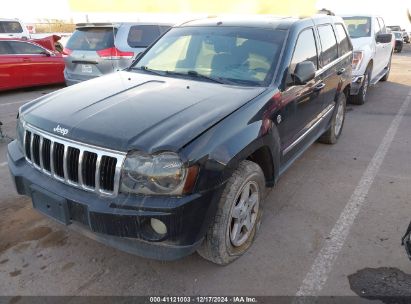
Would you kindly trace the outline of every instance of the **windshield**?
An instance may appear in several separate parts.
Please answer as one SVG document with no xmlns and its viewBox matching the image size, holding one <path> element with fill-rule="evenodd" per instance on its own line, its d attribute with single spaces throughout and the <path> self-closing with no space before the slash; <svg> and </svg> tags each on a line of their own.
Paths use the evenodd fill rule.
<svg viewBox="0 0 411 304">
<path fill-rule="evenodd" d="M 240 27 L 219 27 L 189 27 L 173 28 L 154 45 L 138 62 L 133 68 L 148 71 L 167 74 L 194 76 L 203 75 L 202 80 L 213 79 L 222 82 L 256 86 L 266 85 L 272 79 L 275 68 L 279 59 L 280 51 L 284 41 L 286 32 L 272 29 Z"/>
<path fill-rule="evenodd" d="M 371 35 L 371 18 L 369 17 L 343 17 L 345 23 L 347 27 L 349 34 L 351 38 L 370 37 Z"/>
<path fill-rule="evenodd" d="M 0 21 L 0 33 L 22 33 L 23 31 L 23 30 L 19 22 L 13 21 Z"/>
<path fill-rule="evenodd" d="M 402 36 L 402 33 L 398 32 L 395 32 L 394 34 L 396 38 L 402 38 L 403 34 Z"/>
<path fill-rule="evenodd" d="M 76 30 L 70 38 L 66 46 L 69 49 L 73 50 L 92 51 L 96 51 L 113 47 L 114 45 L 114 37 L 116 33 L 117 29 L 110 27 L 105 28 L 103 27 L 99 27 L 97 28 L 81 28 Z"/>
</svg>

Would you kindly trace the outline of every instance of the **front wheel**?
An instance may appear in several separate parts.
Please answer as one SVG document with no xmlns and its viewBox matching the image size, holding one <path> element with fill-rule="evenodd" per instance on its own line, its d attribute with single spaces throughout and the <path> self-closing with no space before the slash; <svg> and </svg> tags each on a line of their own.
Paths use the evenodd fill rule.
<svg viewBox="0 0 411 304">
<path fill-rule="evenodd" d="M 343 125 L 345 120 L 346 106 L 346 97 L 342 92 L 335 104 L 335 110 L 332 118 L 330 127 L 319 139 L 320 142 L 328 144 L 335 144 L 340 136 L 342 132 Z"/>
<path fill-rule="evenodd" d="M 265 182 L 264 175 L 261 168 L 255 163 L 244 159 L 240 164 L 227 183 L 218 204 L 218 208 L 215 217 L 208 230 L 205 238 L 201 246 L 197 251 L 202 257 L 216 264 L 225 265 L 230 263 L 238 258 L 246 252 L 252 244 L 261 222 L 263 194 L 265 189 Z"/>
<path fill-rule="evenodd" d="M 371 68 L 369 67 L 368 66 L 364 74 L 364 76 L 363 83 L 357 95 L 353 96 L 351 103 L 359 105 L 361 105 L 365 103 L 368 90 L 370 82 L 371 74 Z"/>
</svg>

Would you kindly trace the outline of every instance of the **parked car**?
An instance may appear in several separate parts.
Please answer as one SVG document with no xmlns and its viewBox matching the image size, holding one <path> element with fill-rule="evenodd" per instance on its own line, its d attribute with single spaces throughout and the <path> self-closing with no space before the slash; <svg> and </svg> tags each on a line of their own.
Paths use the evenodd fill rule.
<svg viewBox="0 0 411 304">
<path fill-rule="evenodd" d="M 64 66 L 64 62 L 61 54 L 47 49 L 35 42 L 17 39 L 0 39 L 0 91 L 18 88 L 60 83 L 64 83 L 64 78 L 63 74 Z"/>
<path fill-rule="evenodd" d="M 403 37 L 403 33 L 398 31 L 393 31 L 392 33 L 394 34 L 395 38 L 395 51 L 399 53 L 402 51 L 404 42 Z"/>
<path fill-rule="evenodd" d="M 71 85 L 106 74 L 121 70 L 129 66 L 136 57 L 141 52 L 172 26 L 171 24 L 149 23 L 85 23 L 77 25 L 76 30 L 68 41 L 64 49 L 66 67 L 64 73 L 67 85 Z"/>
<path fill-rule="evenodd" d="M 404 29 L 403 29 L 399 26 L 388 26 L 386 27 L 392 30 L 390 31 L 397 32 L 401 32 L 403 38 L 403 42 L 408 43 L 410 43 L 410 38 L 407 31 Z"/>
<path fill-rule="evenodd" d="M 390 25 L 386 27 L 388 28 L 392 31 L 402 31 L 401 27 L 397 25 L 393 26 L 394 25 Z"/>
<path fill-rule="evenodd" d="M 8 162 L 18 193 L 32 197 L 35 209 L 97 240 L 125 251 L 147 257 L 165 260 L 181 258 L 197 250 L 205 258 L 220 265 L 230 263 L 246 252 L 252 244 L 261 221 L 265 188 L 273 186 L 290 165 L 315 141 L 331 144 L 336 143 L 342 132 L 351 79 L 352 46 L 342 18 L 320 15 L 306 19 L 255 17 L 251 20 L 211 19 L 192 21 L 171 29 L 137 59 L 130 68 L 60 90 L 26 104 L 19 109 L 17 139 L 8 145 Z"/>
<path fill-rule="evenodd" d="M 391 67 L 391 60 L 393 51 L 392 34 L 387 31 L 383 18 L 378 16 L 368 15 L 345 15 L 343 17 L 349 32 L 354 48 L 353 61 L 352 65 L 353 73 L 349 102 L 356 104 L 364 104 L 366 100 L 366 96 L 368 91 L 368 87 L 375 84 L 380 80 L 385 81 L 388 79 Z"/>
<path fill-rule="evenodd" d="M 403 41 L 406 43 L 410 43 L 410 37 L 407 31 L 404 30 L 403 33 Z"/>
<path fill-rule="evenodd" d="M 30 38 L 30 34 L 27 28 L 26 27 L 20 20 L 16 19 L 8 19 L 0 18 L 0 38 L 13 38 L 24 39 L 28 39 Z"/>
</svg>

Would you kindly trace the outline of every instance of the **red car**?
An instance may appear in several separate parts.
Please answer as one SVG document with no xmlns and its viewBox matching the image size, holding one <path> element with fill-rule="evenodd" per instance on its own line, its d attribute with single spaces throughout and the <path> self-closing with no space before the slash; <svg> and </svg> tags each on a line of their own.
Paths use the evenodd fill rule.
<svg viewBox="0 0 411 304">
<path fill-rule="evenodd" d="M 0 39 L 0 91 L 18 88 L 60 83 L 64 83 L 64 63 L 62 54 L 45 48 L 38 43 L 32 41 L 16 39 Z"/>
</svg>

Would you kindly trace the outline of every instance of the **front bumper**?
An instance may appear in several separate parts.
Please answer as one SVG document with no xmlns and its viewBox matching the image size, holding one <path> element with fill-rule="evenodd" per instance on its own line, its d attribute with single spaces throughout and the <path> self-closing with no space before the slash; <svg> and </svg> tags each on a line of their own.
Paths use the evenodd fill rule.
<svg viewBox="0 0 411 304">
<path fill-rule="evenodd" d="M 352 80 L 350 88 L 350 95 L 358 95 L 359 91 L 363 84 L 364 79 L 364 75 L 361 75 L 357 76 L 353 75 L 352 78 Z"/>
<path fill-rule="evenodd" d="M 96 240 L 126 252 L 150 258 L 164 260 L 174 260 L 190 254 L 195 251 L 200 244 L 215 213 L 217 204 L 225 185 L 218 186 L 219 188 L 182 197 L 174 197 L 144 196 L 120 194 L 116 197 L 105 197 L 66 185 L 42 173 L 28 164 L 16 140 L 8 145 L 8 165 L 18 193 L 32 197 L 34 193 L 39 191 L 46 195 L 57 196 L 67 203 L 67 222 L 68 226 Z M 150 223 L 151 217 L 160 220 L 167 226 L 167 232 L 164 236 L 157 234 L 151 227 Z"/>
</svg>

